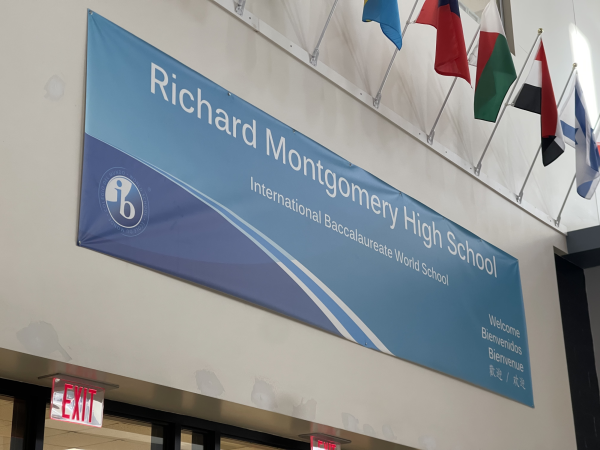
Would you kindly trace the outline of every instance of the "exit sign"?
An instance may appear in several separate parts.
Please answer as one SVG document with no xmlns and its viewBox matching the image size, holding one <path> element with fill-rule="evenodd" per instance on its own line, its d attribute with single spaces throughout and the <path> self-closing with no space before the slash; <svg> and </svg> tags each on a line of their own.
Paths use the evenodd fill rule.
<svg viewBox="0 0 600 450">
<path fill-rule="evenodd" d="M 86 383 L 73 379 L 55 377 L 53 380 L 50 417 L 53 420 L 67 422 L 96 427 L 101 427 L 103 419 L 103 409 L 105 389 L 101 387 Z"/>
<path fill-rule="evenodd" d="M 310 436 L 311 442 L 311 450 L 340 450 L 341 446 L 339 443 L 329 440 L 325 437 L 312 435 Z"/>
</svg>

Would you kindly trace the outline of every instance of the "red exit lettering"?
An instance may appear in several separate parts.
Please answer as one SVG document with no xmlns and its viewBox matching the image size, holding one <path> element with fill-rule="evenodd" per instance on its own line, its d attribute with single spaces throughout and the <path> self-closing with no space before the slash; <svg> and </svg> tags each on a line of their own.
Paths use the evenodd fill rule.
<svg viewBox="0 0 600 450">
<path fill-rule="evenodd" d="M 320 450 L 336 450 L 338 446 L 338 444 L 334 442 L 322 440 L 315 437 L 311 436 L 311 439 L 313 450 L 317 449 Z"/>
<path fill-rule="evenodd" d="M 102 423 L 104 392 L 104 388 L 94 387 L 90 385 L 80 384 L 74 380 L 55 378 L 53 382 L 52 399 L 51 419 L 75 423 L 97 427 L 101 427 Z"/>
<path fill-rule="evenodd" d="M 73 384 L 65 383 L 64 388 L 62 404 L 62 418 L 75 422 L 86 422 L 91 423 L 92 421 L 94 401 L 94 396 L 97 392 L 97 390 L 85 387 L 81 387 Z M 70 416 L 65 412 L 66 406 L 72 402 L 72 412 Z M 71 400 L 68 394 L 71 389 L 75 393 Z M 89 414 L 86 418 L 86 406 L 88 405 Z M 89 403 L 88 400 L 88 393 L 89 395 Z"/>
</svg>

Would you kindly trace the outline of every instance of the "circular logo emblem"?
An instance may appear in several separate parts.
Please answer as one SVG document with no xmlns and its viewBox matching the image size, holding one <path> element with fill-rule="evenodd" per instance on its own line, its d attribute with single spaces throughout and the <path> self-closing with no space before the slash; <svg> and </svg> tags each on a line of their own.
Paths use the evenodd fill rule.
<svg viewBox="0 0 600 450">
<path fill-rule="evenodd" d="M 126 170 L 122 168 L 114 168 L 108 170 L 102 177 L 99 189 L 99 195 L 100 205 L 103 210 L 108 216 L 113 226 L 127 236 L 135 236 L 143 232 L 148 222 L 148 201 L 147 197 L 141 190 L 135 178 L 128 174 Z"/>
</svg>

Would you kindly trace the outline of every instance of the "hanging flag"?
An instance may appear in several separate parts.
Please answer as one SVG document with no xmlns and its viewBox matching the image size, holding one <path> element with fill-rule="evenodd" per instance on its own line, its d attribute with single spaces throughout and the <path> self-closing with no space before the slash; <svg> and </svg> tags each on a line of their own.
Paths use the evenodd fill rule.
<svg viewBox="0 0 600 450">
<path fill-rule="evenodd" d="M 580 85 L 576 73 L 574 84 L 561 112 L 560 120 L 565 142 L 574 147 L 576 151 L 576 171 L 577 191 L 580 196 L 587 199 L 591 199 L 600 180 L 600 156 L 594 131 L 591 127 L 591 122 Z"/>
<path fill-rule="evenodd" d="M 364 23 L 372 21 L 379 23 L 382 31 L 394 44 L 399 51 L 402 46 L 402 31 L 397 0 L 365 0 L 362 19 Z"/>
<path fill-rule="evenodd" d="M 543 42 L 541 42 L 539 50 L 526 81 L 523 85 L 513 105 L 517 108 L 541 115 L 542 160 L 545 167 L 558 158 L 564 152 L 565 146 L 562 130 L 558 118 L 558 112 L 544 47 Z"/>
<path fill-rule="evenodd" d="M 515 69 L 502 23 L 495 0 L 491 0 L 482 13 L 478 54 L 474 110 L 476 119 L 495 122 L 506 94 L 517 77 Z"/>
<path fill-rule="evenodd" d="M 430 25 L 437 29 L 435 71 L 440 75 L 457 77 L 462 78 L 471 83 L 469 67 L 461 20 L 458 0 L 426 0 L 415 23 Z"/>
</svg>

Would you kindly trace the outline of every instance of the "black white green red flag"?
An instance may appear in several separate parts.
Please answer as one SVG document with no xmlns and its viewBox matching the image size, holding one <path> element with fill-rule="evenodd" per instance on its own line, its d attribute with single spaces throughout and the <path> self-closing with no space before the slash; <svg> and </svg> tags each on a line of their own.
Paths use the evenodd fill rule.
<svg viewBox="0 0 600 450">
<path fill-rule="evenodd" d="M 477 63 L 477 70 L 474 109 L 475 118 L 491 122 L 496 122 L 498 114 L 508 90 L 517 77 L 515 69 L 502 23 L 495 0 L 491 0 L 482 13 L 479 45 Z"/>
<path fill-rule="evenodd" d="M 521 89 L 515 101 L 514 107 L 541 115 L 542 160 L 545 167 L 554 161 L 564 152 L 565 144 L 561 127 L 558 118 L 558 111 L 547 61 L 543 42 L 541 42 L 540 47 L 527 79 Z"/>
</svg>

